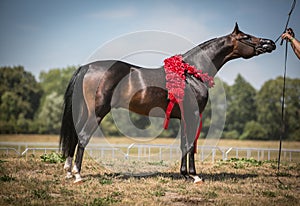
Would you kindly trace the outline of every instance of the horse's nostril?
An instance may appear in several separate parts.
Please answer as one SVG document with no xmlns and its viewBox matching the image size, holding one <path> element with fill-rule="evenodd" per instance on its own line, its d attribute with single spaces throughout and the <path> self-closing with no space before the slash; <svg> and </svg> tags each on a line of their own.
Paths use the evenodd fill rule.
<svg viewBox="0 0 300 206">
<path fill-rule="evenodd" d="M 268 50 L 266 51 L 271 51 L 276 49 L 276 45 L 275 44 L 272 40 L 266 39 L 261 39 L 260 42 L 263 48 L 266 49 Z"/>
</svg>

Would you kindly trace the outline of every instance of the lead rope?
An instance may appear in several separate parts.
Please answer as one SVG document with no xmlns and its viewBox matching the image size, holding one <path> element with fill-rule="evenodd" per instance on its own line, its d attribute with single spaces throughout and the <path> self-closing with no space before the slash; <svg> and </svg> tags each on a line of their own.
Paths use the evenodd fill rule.
<svg viewBox="0 0 300 206">
<path fill-rule="evenodd" d="M 285 28 L 283 32 L 284 34 L 286 31 L 289 23 L 290 17 L 294 9 L 296 4 L 296 0 L 294 0 L 292 4 L 290 12 L 288 14 L 288 18 L 286 23 Z M 281 36 L 280 34 L 279 36 L 275 41 L 276 44 L 278 40 L 279 40 Z M 282 38 L 280 45 L 283 45 L 283 41 L 284 41 Z"/>
<path fill-rule="evenodd" d="M 280 141 L 279 145 L 278 164 L 278 174 L 280 170 L 281 153 L 282 149 L 282 140 L 285 135 L 285 112 L 284 108 L 285 104 L 285 97 L 286 79 L 287 62 L 288 54 L 288 40 L 286 40 L 285 50 L 284 69 L 283 84 L 282 95 L 281 114 L 281 126 Z M 287 29 L 289 23 L 290 17 L 294 9 L 296 4 L 296 0 L 294 0 L 292 4 L 290 12 L 288 14 L 288 18 L 285 26 L 284 33 L 288 30 Z M 280 39 L 281 35 L 276 39 L 275 44 Z M 283 40 L 282 38 L 280 45 L 284 44 L 283 43 Z"/>
</svg>

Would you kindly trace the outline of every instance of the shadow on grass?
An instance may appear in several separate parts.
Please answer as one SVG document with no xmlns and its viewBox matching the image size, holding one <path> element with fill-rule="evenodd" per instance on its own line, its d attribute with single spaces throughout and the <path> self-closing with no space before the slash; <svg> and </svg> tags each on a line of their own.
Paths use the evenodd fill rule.
<svg viewBox="0 0 300 206">
<path fill-rule="evenodd" d="M 103 175 L 97 174 L 96 176 L 95 174 L 86 176 L 96 178 L 101 178 L 105 177 L 110 178 L 122 179 L 126 180 L 130 178 L 140 179 L 155 178 L 163 177 L 164 178 L 168 178 L 174 180 L 186 180 L 191 181 L 195 180 L 193 178 L 189 176 L 185 176 L 178 173 L 166 173 L 157 172 L 155 173 L 140 173 L 136 174 L 126 173 L 107 173 Z M 255 178 L 259 176 L 256 174 L 243 174 L 229 173 L 223 172 L 225 173 L 211 174 L 207 174 L 203 173 L 198 176 L 201 178 L 205 181 L 224 181 L 229 180 L 234 181 L 243 180 L 249 178 Z"/>
</svg>

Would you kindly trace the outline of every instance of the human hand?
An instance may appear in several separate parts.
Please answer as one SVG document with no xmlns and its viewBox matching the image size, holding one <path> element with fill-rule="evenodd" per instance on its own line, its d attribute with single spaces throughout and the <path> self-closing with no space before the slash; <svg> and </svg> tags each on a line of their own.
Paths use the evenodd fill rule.
<svg viewBox="0 0 300 206">
<path fill-rule="evenodd" d="M 295 35 L 292 29 L 290 28 L 288 28 L 286 32 L 282 34 L 281 38 L 284 39 L 288 39 L 289 40 L 293 39 Z"/>
</svg>

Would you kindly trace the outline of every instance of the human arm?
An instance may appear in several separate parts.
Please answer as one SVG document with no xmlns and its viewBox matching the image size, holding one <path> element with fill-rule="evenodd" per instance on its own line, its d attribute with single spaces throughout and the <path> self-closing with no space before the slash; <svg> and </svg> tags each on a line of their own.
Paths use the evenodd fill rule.
<svg viewBox="0 0 300 206">
<path fill-rule="evenodd" d="M 300 44 L 299 40 L 298 40 L 294 37 L 295 35 L 292 29 L 289 28 L 284 34 L 281 35 L 282 39 L 286 39 L 290 41 L 291 45 L 292 48 L 294 52 L 298 58 L 299 60 L 300 58 Z"/>
</svg>

